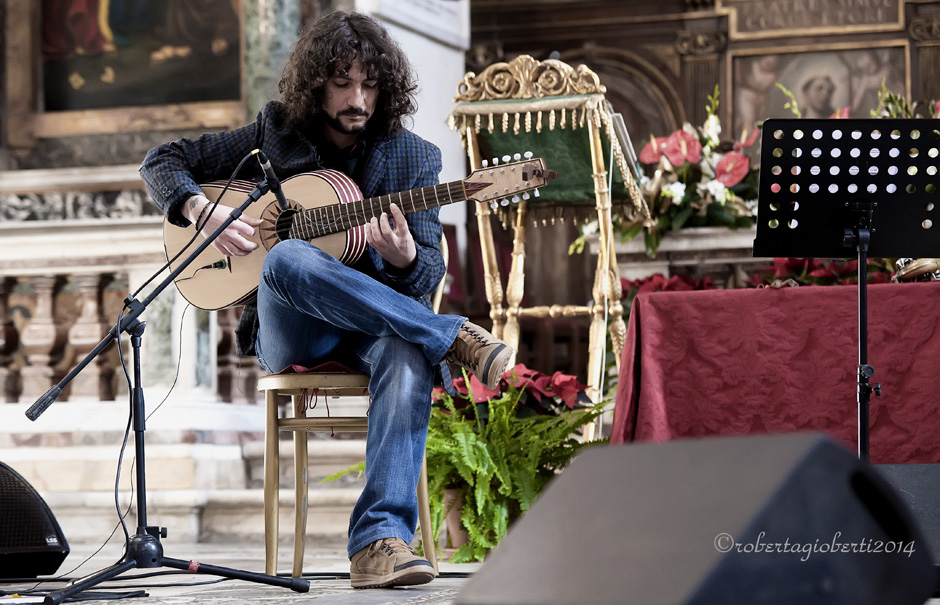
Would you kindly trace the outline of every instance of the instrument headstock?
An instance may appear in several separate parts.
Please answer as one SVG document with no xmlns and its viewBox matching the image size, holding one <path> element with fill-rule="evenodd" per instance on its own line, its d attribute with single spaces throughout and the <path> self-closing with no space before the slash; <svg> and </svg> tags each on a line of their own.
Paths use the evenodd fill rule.
<svg viewBox="0 0 940 605">
<path fill-rule="evenodd" d="M 488 202 L 492 208 L 530 198 L 529 190 L 535 198 L 539 196 L 538 188 L 546 185 L 558 177 L 557 172 L 547 169 L 543 158 L 533 158 L 531 151 L 524 154 L 517 154 L 513 157 L 506 155 L 501 158 L 493 158 L 492 161 L 482 160 L 483 167 L 472 172 L 463 182 L 469 199 L 480 202 Z"/>
</svg>

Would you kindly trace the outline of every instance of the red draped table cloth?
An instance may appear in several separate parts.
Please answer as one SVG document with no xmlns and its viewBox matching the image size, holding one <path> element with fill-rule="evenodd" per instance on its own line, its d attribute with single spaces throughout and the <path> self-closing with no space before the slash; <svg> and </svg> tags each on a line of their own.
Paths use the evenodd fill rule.
<svg viewBox="0 0 940 605">
<path fill-rule="evenodd" d="M 621 365 L 613 422 L 612 442 L 669 440 L 674 438 L 822 430 L 857 450 L 858 291 L 855 286 L 816 286 L 796 288 L 662 292 L 638 295 L 633 303 Z M 876 369 L 871 382 L 883 384 L 882 397 L 871 396 L 870 458 L 876 463 L 940 462 L 940 282 L 869 285 L 868 290 L 868 363 Z"/>
</svg>

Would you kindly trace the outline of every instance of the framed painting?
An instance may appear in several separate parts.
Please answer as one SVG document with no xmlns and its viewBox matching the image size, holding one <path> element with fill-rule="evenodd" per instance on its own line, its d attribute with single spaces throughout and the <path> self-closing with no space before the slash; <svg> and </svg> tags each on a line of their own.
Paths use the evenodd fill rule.
<svg viewBox="0 0 940 605">
<path fill-rule="evenodd" d="M 883 85 L 889 90 L 909 98 L 910 91 L 910 51 L 908 41 L 873 43 L 860 48 L 857 44 L 851 46 L 801 47 L 786 49 L 767 49 L 728 54 L 733 93 L 725 122 L 733 125 L 732 136 L 737 138 L 744 128 L 753 129 L 757 123 L 769 118 L 795 117 L 788 105 L 791 100 L 778 84 L 791 93 L 803 118 L 827 118 L 838 112 L 844 117 L 846 109 L 850 118 L 866 118 L 878 105 L 878 94 Z"/>
<path fill-rule="evenodd" d="M 193 128 L 226 128 L 244 122 L 244 83 L 243 13 L 239 0 L 8 0 L 6 26 L 7 108 L 11 118 L 7 130 L 8 145 L 16 151 L 30 150 L 38 139 L 87 134 L 101 134 Z"/>
</svg>

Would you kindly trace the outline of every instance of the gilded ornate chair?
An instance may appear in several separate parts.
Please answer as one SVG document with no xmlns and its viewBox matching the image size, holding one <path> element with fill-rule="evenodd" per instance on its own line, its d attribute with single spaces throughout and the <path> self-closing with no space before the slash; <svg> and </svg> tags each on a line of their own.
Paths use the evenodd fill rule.
<svg viewBox="0 0 940 605">
<path fill-rule="evenodd" d="M 308 416 L 306 402 L 308 395 L 333 398 L 368 395 L 369 375 L 345 368 L 339 364 L 328 364 L 307 372 L 270 374 L 258 379 L 258 390 L 265 393 L 266 416 L 264 461 L 265 549 L 265 574 L 274 575 L 277 570 L 277 553 L 279 529 L 279 431 L 292 431 L 294 440 L 295 519 L 292 575 L 299 578 L 302 574 L 307 518 L 308 486 L 307 431 L 347 432 L 368 432 L 368 416 Z M 431 527 L 427 478 L 427 464 L 424 460 L 417 490 L 420 529 L 426 555 L 437 575 L 438 569 Z M 291 417 L 282 417 L 279 413 L 279 395 L 291 396 Z M 444 293 L 446 274 L 432 297 L 433 308 L 437 313 Z M 441 245 L 445 266 L 448 260 L 448 248 L 446 238 L 442 238 Z"/>
<path fill-rule="evenodd" d="M 460 132 L 473 170 L 524 147 L 545 158 L 549 168 L 558 172 L 560 177 L 537 196 L 506 206 L 493 206 L 478 201 L 476 210 L 483 257 L 485 287 L 495 334 L 517 349 L 520 335 L 519 317 L 552 317 L 591 316 L 587 378 L 590 398 L 599 400 L 607 329 L 606 316 L 612 317 L 610 332 L 618 367 L 625 336 L 619 273 L 612 245 L 611 203 L 623 205 L 624 212 L 648 221 L 650 215 L 627 157 L 632 153 L 625 130 L 612 112 L 597 75 L 584 65 L 574 68 L 558 60 L 538 61 L 524 54 L 509 62 L 492 64 L 480 74 L 467 73 L 458 88 L 457 103 L 449 118 L 451 128 Z M 586 220 L 596 216 L 598 222 L 599 248 L 591 305 L 557 305 L 522 308 L 523 297 L 526 220 L 547 225 L 562 219 Z M 512 259 L 504 301 L 490 218 L 494 212 L 514 229 Z M 609 174 L 605 156 L 614 160 Z"/>
</svg>

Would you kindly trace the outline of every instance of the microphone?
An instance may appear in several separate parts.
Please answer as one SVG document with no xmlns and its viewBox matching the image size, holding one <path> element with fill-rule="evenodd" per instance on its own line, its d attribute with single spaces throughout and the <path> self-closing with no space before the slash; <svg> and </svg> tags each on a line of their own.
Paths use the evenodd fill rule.
<svg viewBox="0 0 940 605">
<path fill-rule="evenodd" d="M 259 148 L 255 151 L 271 192 L 274 194 L 282 211 L 290 210 L 290 206 L 284 195 L 279 181 L 266 155 Z"/>
</svg>

